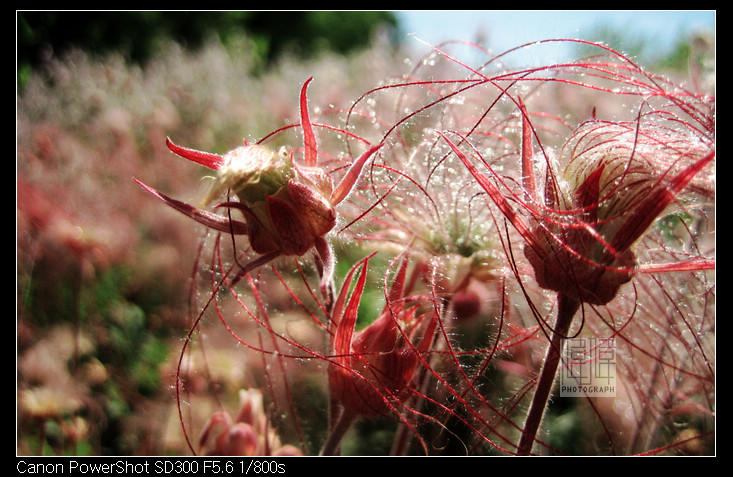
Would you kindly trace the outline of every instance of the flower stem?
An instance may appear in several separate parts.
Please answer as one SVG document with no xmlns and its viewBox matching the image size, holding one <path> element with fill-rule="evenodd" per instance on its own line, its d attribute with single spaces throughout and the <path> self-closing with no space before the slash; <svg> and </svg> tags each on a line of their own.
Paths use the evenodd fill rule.
<svg viewBox="0 0 733 477">
<path fill-rule="evenodd" d="M 344 436 L 356 419 L 356 414 L 348 412 L 345 409 L 341 408 L 338 416 L 330 430 L 329 435 L 320 453 L 321 456 L 332 456 L 337 455 L 340 451 L 340 446 Z"/>
<path fill-rule="evenodd" d="M 543 417 L 555 378 L 561 354 L 563 342 L 567 335 L 574 316 L 580 305 L 578 301 L 563 294 L 559 294 L 558 312 L 557 319 L 540 376 L 525 423 L 518 449 L 517 455 L 530 455 L 538 429 Z"/>
</svg>

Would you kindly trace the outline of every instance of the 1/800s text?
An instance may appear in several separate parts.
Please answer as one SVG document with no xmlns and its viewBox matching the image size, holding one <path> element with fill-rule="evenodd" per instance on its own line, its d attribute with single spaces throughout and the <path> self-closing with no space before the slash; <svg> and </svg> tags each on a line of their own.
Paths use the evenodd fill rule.
<svg viewBox="0 0 733 477">
<path fill-rule="evenodd" d="M 19 474 L 148 474 L 233 474 L 285 474 L 285 464 L 276 460 L 240 459 L 226 460 L 207 459 L 203 460 L 193 459 L 154 459 L 132 460 L 118 459 L 111 462 L 94 459 L 88 460 L 39 461 L 22 459 L 17 461 L 16 469 Z"/>
</svg>

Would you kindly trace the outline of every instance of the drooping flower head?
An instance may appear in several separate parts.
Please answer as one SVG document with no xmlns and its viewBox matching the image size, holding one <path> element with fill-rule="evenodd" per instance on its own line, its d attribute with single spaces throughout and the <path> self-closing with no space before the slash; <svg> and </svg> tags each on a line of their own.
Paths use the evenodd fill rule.
<svg viewBox="0 0 733 477">
<path fill-rule="evenodd" d="M 240 211 L 245 221 L 237 220 L 186 204 L 171 198 L 138 181 L 147 190 L 174 208 L 217 231 L 248 236 L 252 249 L 261 256 L 248 264 L 239 272 L 240 276 L 280 256 L 303 256 L 314 248 L 321 272 L 321 289 L 325 296 L 332 277 L 335 258 L 326 236 L 336 224 L 337 216 L 335 207 L 346 198 L 356 183 L 364 164 L 381 146 L 372 146 L 354 162 L 339 184 L 335 187 L 331 175 L 318 164 L 318 153 L 316 140 L 308 110 L 306 93 L 311 77 L 302 87 L 300 98 L 301 122 L 304 138 L 304 163 L 297 162 L 285 148 L 276 153 L 259 144 L 245 144 L 222 156 L 181 147 L 168 140 L 168 148 L 178 155 L 217 171 L 215 182 L 203 202 L 207 205 L 228 190 L 235 195 L 239 201 L 225 201 L 216 206 Z"/>
<path fill-rule="evenodd" d="M 545 195 L 550 209 L 561 211 L 556 220 L 537 222 L 533 228 L 533 238 L 525 248 L 525 255 L 533 266 L 538 283 L 544 288 L 574 296 L 578 301 L 599 305 L 607 304 L 616 294 L 619 287 L 631 279 L 637 264 L 632 247 L 649 227 L 715 155 L 696 144 L 687 144 L 685 150 L 681 144 L 666 145 L 658 136 L 659 132 L 655 126 L 594 122 L 583 124 L 565 144 L 561 154 L 567 157 L 567 164 L 557 185 L 549 184 Z M 675 175 L 659 168 L 659 158 L 682 154 L 688 165 Z"/>
<path fill-rule="evenodd" d="M 523 121 L 522 156 L 522 190 L 507 197 L 500 192 L 501 179 L 492 170 L 492 179 L 483 174 L 454 142 L 440 133 L 524 241 L 524 253 L 541 288 L 555 292 L 557 297 L 557 315 L 551 339 L 517 448 L 518 455 L 527 455 L 531 452 L 553 384 L 560 359 L 560 348 L 570 331 L 574 315 L 582 304 L 606 306 L 616 298 L 622 285 L 630 281 L 639 270 L 634 247 L 651 225 L 714 160 L 715 152 L 712 142 L 684 129 L 667 129 L 654 121 L 644 122 L 640 119 L 631 123 L 590 121 L 578 127 L 564 144 L 557 164 L 548 161 L 543 195 L 535 189 L 532 130 L 524 104 L 519 100 Z M 519 203 L 528 214 L 526 222 L 510 203 Z M 715 265 L 710 261 L 702 266 L 708 268 Z M 471 154 L 481 159 L 475 148 Z M 685 270 L 684 266 L 673 264 L 679 270 Z"/>
<path fill-rule="evenodd" d="M 527 222 L 522 220 L 493 182 L 476 168 L 462 151 L 446 135 L 442 135 L 495 203 L 525 240 L 524 253 L 533 268 L 539 285 L 580 303 L 604 305 L 613 299 L 621 286 L 632 278 L 637 264 L 632 247 L 660 215 L 714 158 L 716 153 L 708 145 L 662 129 L 653 124 L 594 121 L 580 125 L 565 143 L 561 151 L 561 170 L 548 170 L 543 196 L 529 187 L 526 191 L 527 197 L 521 199 L 531 213 Z M 523 156 L 525 186 L 534 182 L 530 123 L 525 118 Z"/>
</svg>

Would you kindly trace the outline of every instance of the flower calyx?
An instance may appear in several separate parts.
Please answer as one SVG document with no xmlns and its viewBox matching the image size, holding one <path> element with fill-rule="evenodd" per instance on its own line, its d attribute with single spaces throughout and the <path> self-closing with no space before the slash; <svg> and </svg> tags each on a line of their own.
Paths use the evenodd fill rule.
<svg viewBox="0 0 733 477">
<path fill-rule="evenodd" d="M 222 215 L 175 200 L 136 180 L 144 188 L 170 206 L 212 229 L 222 232 L 248 236 L 252 249 L 260 256 L 242 268 L 233 281 L 257 268 L 281 256 L 302 256 L 314 249 L 321 276 L 321 292 L 330 301 L 330 288 L 335 262 L 332 248 L 326 237 L 335 226 L 337 219 L 335 207 L 347 197 L 354 187 L 366 162 L 380 148 L 381 144 L 371 147 L 354 161 L 338 185 L 334 188 L 332 176 L 318 162 L 317 144 L 308 110 L 306 91 L 311 78 L 302 86 L 300 97 L 301 126 L 304 137 L 304 164 L 297 163 L 284 147 L 276 153 L 259 144 L 245 144 L 223 155 L 204 152 L 182 147 L 167 139 L 168 148 L 176 154 L 218 172 L 214 184 L 204 200 L 206 206 L 229 190 L 238 200 L 226 200 L 215 207 L 239 210 L 245 220 L 231 219 L 230 214 Z"/>
<path fill-rule="evenodd" d="M 537 200 L 532 169 L 531 126 L 524 120 L 522 157 L 524 183 L 529 201 L 521 203 L 530 215 L 528 223 L 522 219 L 496 185 L 472 163 L 464 153 L 444 134 L 440 133 L 496 205 L 525 241 L 524 254 L 532 266 L 539 285 L 577 302 L 603 306 L 613 299 L 622 285 L 632 279 L 637 267 L 636 258 L 632 248 L 658 216 L 715 156 L 715 151 L 696 149 L 693 143 L 685 153 L 679 153 L 679 142 L 672 148 L 665 148 L 653 129 L 645 130 L 645 126 L 591 121 L 580 126 L 564 145 L 562 155 L 567 160 L 562 178 L 557 180 L 554 171 L 549 171 L 544 193 L 544 204 Z M 674 175 L 655 167 L 657 157 L 675 153 L 691 161 Z M 528 117 L 522 103 L 523 117 Z"/>
</svg>

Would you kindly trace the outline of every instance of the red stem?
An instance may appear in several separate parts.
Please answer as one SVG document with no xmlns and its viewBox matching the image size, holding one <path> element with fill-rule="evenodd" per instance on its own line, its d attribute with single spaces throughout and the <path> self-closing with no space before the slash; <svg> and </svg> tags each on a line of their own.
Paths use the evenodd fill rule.
<svg viewBox="0 0 733 477">
<path fill-rule="evenodd" d="M 335 456 L 340 454 L 340 448 L 343 438 L 356 420 L 356 415 L 347 411 L 343 407 L 338 410 L 339 413 L 329 430 L 329 435 L 319 455 L 324 456 Z"/>
<path fill-rule="evenodd" d="M 550 345 L 547 350 L 546 357 L 525 424 L 518 448 L 518 455 L 530 455 L 538 429 L 542 420 L 555 379 L 558 366 L 560 359 L 563 341 L 567 336 L 575 314 L 581 303 L 560 293 L 559 298 L 557 319 L 551 339 Z"/>
</svg>

